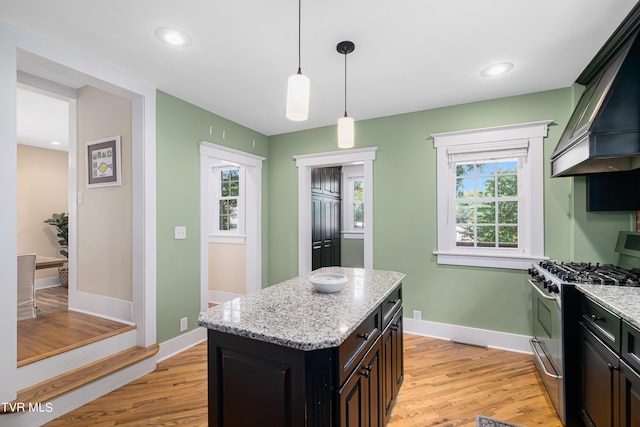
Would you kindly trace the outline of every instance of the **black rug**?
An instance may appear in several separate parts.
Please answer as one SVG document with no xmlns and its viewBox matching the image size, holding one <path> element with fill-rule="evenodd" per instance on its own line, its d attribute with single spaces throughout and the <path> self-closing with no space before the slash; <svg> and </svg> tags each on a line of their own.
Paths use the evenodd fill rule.
<svg viewBox="0 0 640 427">
<path fill-rule="evenodd" d="M 524 427 L 519 425 L 518 425 L 507 422 L 502 421 L 479 415 L 476 415 L 476 426 L 479 427 Z"/>
</svg>

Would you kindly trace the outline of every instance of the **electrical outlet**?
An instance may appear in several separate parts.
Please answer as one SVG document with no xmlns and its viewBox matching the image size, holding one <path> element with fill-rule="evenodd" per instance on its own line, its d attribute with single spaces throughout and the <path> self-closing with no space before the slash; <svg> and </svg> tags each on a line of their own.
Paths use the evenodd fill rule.
<svg viewBox="0 0 640 427">
<path fill-rule="evenodd" d="M 184 317 L 180 319 L 180 332 L 183 332 L 187 330 L 188 328 L 188 317 Z"/>
<path fill-rule="evenodd" d="M 422 320 L 422 314 L 420 310 L 413 310 L 413 319 L 416 320 Z"/>
<path fill-rule="evenodd" d="M 175 226 L 174 235 L 175 235 L 174 239 L 177 240 L 187 239 L 186 238 L 186 232 L 187 234 L 186 226 Z"/>
</svg>

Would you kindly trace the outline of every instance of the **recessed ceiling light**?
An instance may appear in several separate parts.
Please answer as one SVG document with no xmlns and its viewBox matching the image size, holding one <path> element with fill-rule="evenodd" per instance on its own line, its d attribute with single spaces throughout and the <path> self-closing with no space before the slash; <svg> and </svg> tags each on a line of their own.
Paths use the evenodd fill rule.
<svg viewBox="0 0 640 427">
<path fill-rule="evenodd" d="M 179 47 L 186 47 L 191 45 L 191 39 L 188 34 L 180 30 L 174 28 L 170 28 L 164 27 L 156 30 L 156 36 L 162 41 L 172 46 Z"/>
<path fill-rule="evenodd" d="M 54 145 L 61 145 L 61 143 L 57 141 L 51 141 L 51 144 Z"/>
<path fill-rule="evenodd" d="M 485 77 L 492 77 L 504 74 L 511 70 L 514 66 L 513 63 L 507 62 L 500 63 L 494 64 L 485 68 L 481 71 L 481 75 Z"/>
</svg>

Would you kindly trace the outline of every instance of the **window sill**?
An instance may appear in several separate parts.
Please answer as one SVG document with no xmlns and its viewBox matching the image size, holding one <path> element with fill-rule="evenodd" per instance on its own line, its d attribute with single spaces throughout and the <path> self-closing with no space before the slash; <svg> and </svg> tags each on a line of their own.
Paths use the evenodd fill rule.
<svg viewBox="0 0 640 427">
<path fill-rule="evenodd" d="M 515 255 L 499 254 L 464 254 L 457 252 L 434 251 L 433 254 L 437 256 L 437 264 L 496 268 L 525 270 L 531 267 L 533 263 L 541 260 L 548 259 L 548 257 L 540 256 Z"/>
<path fill-rule="evenodd" d="M 246 236 L 244 235 L 214 235 L 210 234 L 208 237 L 208 243 L 216 243 L 237 244 L 245 244 Z"/>
<path fill-rule="evenodd" d="M 345 239 L 358 239 L 363 240 L 364 238 L 364 231 L 342 231 L 342 237 Z"/>
</svg>

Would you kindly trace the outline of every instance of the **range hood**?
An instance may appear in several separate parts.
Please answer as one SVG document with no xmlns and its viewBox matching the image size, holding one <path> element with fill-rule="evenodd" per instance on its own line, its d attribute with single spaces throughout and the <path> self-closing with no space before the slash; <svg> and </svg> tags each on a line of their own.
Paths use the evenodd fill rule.
<svg viewBox="0 0 640 427">
<path fill-rule="evenodd" d="M 638 27 L 638 7 L 637 5 L 616 32 L 594 59 L 576 82 L 586 85 L 585 90 L 555 150 L 551 156 L 551 177 L 597 174 L 605 172 L 629 171 L 640 168 L 640 37 Z M 588 80 L 579 81 L 586 73 Z"/>
</svg>

